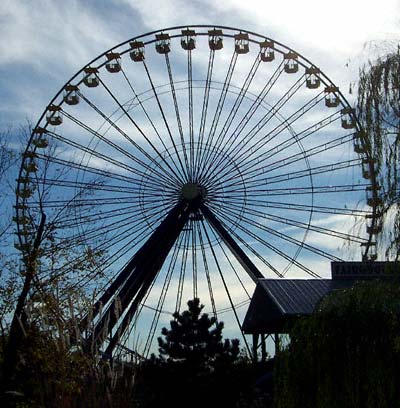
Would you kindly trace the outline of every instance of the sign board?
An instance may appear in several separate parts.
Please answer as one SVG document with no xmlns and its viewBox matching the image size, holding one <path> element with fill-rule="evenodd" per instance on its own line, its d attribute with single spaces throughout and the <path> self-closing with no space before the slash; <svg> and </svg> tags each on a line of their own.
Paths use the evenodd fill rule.
<svg viewBox="0 0 400 408">
<path fill-rule="evenodd" d="M 389 275 L 393 275 L 396 271 L 400 274 L 400 263 L 396 262 L 380 262 L 376 261 L 374 262 L 331 262 L 331 269 L 332 279 L 370 279 L 383 278 Z"/>
</svg>

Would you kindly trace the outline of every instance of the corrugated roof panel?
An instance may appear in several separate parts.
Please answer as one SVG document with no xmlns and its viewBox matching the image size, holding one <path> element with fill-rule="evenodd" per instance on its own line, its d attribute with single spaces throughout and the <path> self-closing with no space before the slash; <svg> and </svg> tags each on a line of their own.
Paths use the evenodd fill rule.
<svg viewBox="0 0 400 408">
<path fill-rule="evenodd" d="M 330 279 L 289 280 L 290 279 L 263 279 L 258 281 L 259 283 L 275 302 L 278 306 L 283 314 L 308 314 L 312 313 L 317 303 L 326 295 L 330 292 L 332 288 Z"/>
</svg>

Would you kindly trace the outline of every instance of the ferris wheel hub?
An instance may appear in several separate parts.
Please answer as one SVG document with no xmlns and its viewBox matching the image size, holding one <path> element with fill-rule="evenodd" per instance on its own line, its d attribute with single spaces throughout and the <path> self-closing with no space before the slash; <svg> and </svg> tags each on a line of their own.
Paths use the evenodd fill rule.
<svg viewBox="0 0 400 408">
<path fill-rule="evenodd" d="M 193 201 L 195 200 L 204 198 L 206 194 L 206 190 L 204 187 L 197 183 L 187 182 L 189 183 L 184 184 L 181 189 L 181 194 L 182 198 L 188 201 Z"/>
</svg>

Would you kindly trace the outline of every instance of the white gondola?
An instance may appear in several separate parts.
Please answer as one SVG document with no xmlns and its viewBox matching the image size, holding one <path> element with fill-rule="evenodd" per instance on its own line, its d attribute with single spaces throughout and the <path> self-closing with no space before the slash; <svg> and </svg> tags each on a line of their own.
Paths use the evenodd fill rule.
<svg viewBox="0 0 400 408">
<path fill-rule="evenodd" d="M 79 102 L 78 89 L 79 91 L 78 86 L 69 84 L 65 86 L 64 91 L 63 99 L 66 104 L 71 105 L 77 105 Z"/>
<path fill-rule="evenodd" d="M 340 101 L 339 96 L 336 94 L 339 92 L 339 88 L 335 86 L 329 86 L 325 88 L 325 105 L 330 108 L 336 107 L 339 105 Z"/>
<path fill-rule="evenodd" d="M 378 257 L 377 254 L 377 247 L 376 242 L 372 242 L 370 243 L 369 244 L 369 251 L 367 255 L 364 255 L 362 260 L 365 262 L 371 261 L 369 262 L 376 261 Z M 364 245 L 362 244 L 362 246 L 366 246 Z"/>
<path fill-rule="evenodd" d="M 222 30 L 218 29 L 213 29 L 215 30 L 210 30 L 208 31 L 209 39 L 209 48 L 212 50 L 219 50 L 223 48 L 223 35 Z"/>
<path fill-rule="evenodd" d="M 341 124 L 344 129 L 351 129 L 355 127 L 355 122 L 354 109 L 352 108 L 346 107 L 341 110 Z"/>
<path fill-rule="evenodd" d="M 25 199 L 33 196 L 34 191 L 33 189 L 26 186 L 23 187 L 19 188 L 16 192 L 16 194 L 17 196 Z"/>
<path fill-rule="evenodd" d="M 371 186 L 367 186 L 366 189 L 366 199 L 367 205 L 371 207 L 375 207 L 383 204 L 382 199 L 378 196 L 376 191 L 380 190 L 379 189 L 379 187 L 372 188 L 374 187 Z"/>
<path fill-rule="evenodd" d="M 108 60 L 105 65 L 106 68 L 108 72 L 112 73 L 116 73 L 121 71 L 121 63 L 120 59 L 121 59 L 120 55 L 121 54 L 112 52 L 107 54 L 106 53 L 107 60 Z"/>
<path fill-rule="evenodd" d="M 36 163 L 32 160 L 33 161 L 26 162 L 23 167 L 24 170 L 29 173 L 33 173 L 37 171 L 38 169 L 38 167 Z"/>
<path fill-rule="evenodd" d="M 235 52 L 238 54 L 245 54 L 249 52 L 249 37 L 247 33 L 240 33 L 234 35 L 235 45 Z"/>
<path fill-rule="evenodd" d="M 140 41 L 134 41 L 130 42 L 130 44 L 131 49 L 130 53 L 130 57 L 133 61 L 138 62 L 143 61 L 145 58 L 144 43 Z"/>
<path fill-rule="evenodd" d="M 86 86 L 91 88 L 96 87 L 99 85 L 99 79 L 97 75 L 98 73 L 98 69 L 93 67 L 87 67 L 85 68 L 84 69 L 84 76 L 83 81 Z"/>
<path fill-rule="evenodd" d="M 21 225 L 25 225 L 29 224 L 29 218 L 26 216 L 15 216 L 12 218 L 13 222 L 15 222 Z"/>
<path fill-rule="evenodd" d="M 162 33 L 160 34 L 156 34 L 156 46 L 155 44 L 156 51 L 160 54 L 166 54 L 170 52 L 171 51 L 170 44 L 170 38 L 169 34 Z"/>
<path fill-rule="evenodd" d="M 182 34 L 183 36 L 181 40 L 181 45 L 184 50 L 191 50 L 195 49 L 195 35 L 196 35 L 194 30 L 190 30 L 188 29 L 186 30 L 182 30 Z"/>
<path fill-rule="evenodd" d="M 284 54 L 284 61 L 285 59 L 284 66 L 284 70 L 285 72 L 290 74 L 298 72 L 299 67 L 298 62 L 298 55 L 295 53 L 291 51 L 287 52 L 289 53 Z"/>
<path fill-rule="evenodd" d="M 355 133 L 354 132 L 353 139 L 354 152 L 359 154 L 363 154 L 367 152 L 366 146 L 365 143 L 365 136 L 363 132 L 360 131 Z"/>
<path fill-rule="evenodd" d="M 306 87 L 310 89 L 317 89 L 320 85 L 321 82 L 319 76 L 320 72 L 319 68 L 313 67 L 308 67 L 310 68 L 306 68 Z"/>
<path fill-rule="evenodd" d="M 50 105 L 47 110 L 46 115 L 46 120 L 50 125 L 57 126 L 61 124 L 63 120 L 62 116 L 61 107 L 59 106 L 54 105 Z"/>
<path fill-rule="evenodd" d="M 260 43 L 260 56 L 262 61 L 266 62 L 270 62 L 274 60 L 275 58 L 274 46 L 274 42 L 270 40 L 266 40 Z"/>
</svg>

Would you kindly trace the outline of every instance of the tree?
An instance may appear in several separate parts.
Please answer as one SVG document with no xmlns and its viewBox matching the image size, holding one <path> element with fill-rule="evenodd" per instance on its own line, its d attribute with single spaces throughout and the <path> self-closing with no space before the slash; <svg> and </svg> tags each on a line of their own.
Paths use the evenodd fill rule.
<svg viewBox="0 0 400 408">
<path fill-rule="evenodd" d="M 29 126 L 19 128 L 20 143 L 11 149 L 10 140 L 18 139 L 10 130 L 7 134 L 0 133 L 0 183 L 2 187 L 2 211 L 0 223 L 0 244 L 3 244 L 0 253 L 1 270 L 0 295 L 0 314 L 2 334 L 1 375 L 1 392 L 7 392 L 29 386 L 29 381 L 22 385 L 23 371 L 36 370 L 39 374 L 41 369 L 49 373 L 56 365 L 69 364 L 69 356 L 83 355 L 76 344 L 71 344 L 70 339 L 79 337 L 79 311 L 83 315 L 90 310 L 92 293 L 85 293 L 85 288 L 79 285 L 84 279 L 92 284 L 91 289 L 94 289 L 103 276 L 97 265 L 104 263 L 102 259 L 106 251 L 91 246 L 78 234 L 66 233 L 65 221 L 83 216 L 79 209 L 66 206 L 62 209 L 45 207 L 43 203 L 47 196 L 52 196 L 51 188 L 55 188 L 67 175 L 55 168 L 51 160 L 59 154 L 57 145 L 49 142 L 47 152 L 42 156 L 41 177 L 50 181 L 42 187 L 36 184 L 38 165 L 29 169 L 24 165 L 25 173 L 23 177 L 18 177 L 18 172 L 21 156 L 20 150 L 24 148 L 32 131 Z M 37 205 L 32 207 L 20 205 L 24 212 L 23 218 L 18 213 L 13 219 L 19 223 L 20 235 L 24 239 L 14 246 L 14 231 L 11 227 L 11 218 L 12 206 L 15 202 L 15 194 L 21 199 L 34 195 Z M 36 359 L 43 351 L 62 344 L 58 350 L 59 360 L 48 358 Z M 93 193 L 90 185 L 75 192 L 83 198 Z M 36 389 L 40 388 L 39 381 L 49 382 L 50 378 L 40 374 L 29 377 L 37 379 Z M 86 368 L 91 364 L 93 368 L 96 363 L 94 358 L 92 362 L 84 357 Z M 18 178 L 18 186 L 15 190 L 14 182 Z M 26 153 L 22 153 L 22 157 L 26 157 Z M 87 373 L 91 371 L 79 370 Z"/>
<path fill-rule="evenodd" d="M 162 337 L 158 338 L 160 357 L 164 360 L 179 362 L 185 362 L 192 367 L 199 369 L 208 369 L 219 363 L 230 363 L 235 361 L 238 357 L 240 352 L 238 339 L 229 340 L 229 339 L 222 340 L 222 331 L 224 326 L 224 322 L 217 322 L 215 317 L 210 317 L 206 314 L 201 314 L 204 307 L 198 298 L 188 301 L 188 310 L 181 313 L 177 312 L 173 314 L 174 319 L 170 323 L 170 329 L 163 328 L 161 333 L 165 337 L 165 341 Z"/>
<path fill-rule="evenodd" d="M 351 407 L 379 408 L 399 406 L 400 394 L 400 286 L 397 282 L 374 282 L 361 283 L 350 289 L 333 292 L 324 300 L 314 314 L 299 321 L 291 332 L 291 342 L 287 350 L 279 357 L 275 374 L 277 381 L 275 392 L 277 408 L 306 407 Z"/>
<path fill-rule="evenodd" d="M 230 407 L 268 406 L 269 395 L 255 395 L 254 390 L 256 379 L 261 373 L 240 353 L 239 340 L 223 340 L 222 332 L 224 324 L 202 312 L 204 307 L 197 298 L 187 302 L 188 309 L 180 313 L 174 313 L 174 318 L 170 323 L 170 328 L 162 328 L 162 337 L 158 338 L 159 346 L 159 358 L 154 355 L 149 359 L 143 362 L 136 377 L 135 390 L 138 407 L 155 407 L 166 406 L 200 408 L 207 406 Z M 257 405 L 261 400 L 264 405 Z"/>
<path fill-rule="evenodd" d="M 357 106 L 358 116 L 364 130 L 370 157 L 374 158 L 378 177 L 380 205 L 379 210 L 384 226 L 383 235 L 381 241 L 381 246 L 385 252 L 386 257 L 398 260 L 400 256 L 400 118 L 400 49 L 398 45 L 396 50 L 388 52 L 383 56 L 367 64 L 360 70 L 358 87 Z"/>
</svg>

